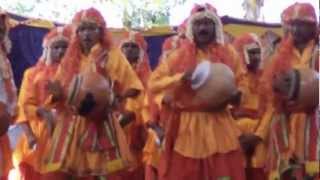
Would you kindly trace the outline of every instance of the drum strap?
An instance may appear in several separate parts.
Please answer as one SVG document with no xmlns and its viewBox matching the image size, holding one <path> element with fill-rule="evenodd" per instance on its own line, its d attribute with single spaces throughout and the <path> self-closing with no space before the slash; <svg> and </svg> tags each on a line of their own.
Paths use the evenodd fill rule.
<svg viewBox="0 0 320 180">
<path fill-rule="evenodd" d="M 289 132 L 287 123 L 286 116 L 285 114 L 281 114 L 274 116 L 272 120 L 270 136 L 271 143 L 269 151 L 269 159 L 270 157 L 269 163 L 270 163 L 268 167 L 272 170 L 278 170 L 280 171 L 286 168 L 287 168 L 286 161 L 283 156 L 288 151 L 289 147 Z"/>
<path fill-rule="evenodd" d="M 107 75 L 105 68 L 105 66 L 107 62 L 108 56 L 108 52 L 105 50 L 101 52 L 95 60 L 96 71 L 107 78 L 108 78 Z"/>
<path fill-rule="evenodd" d="M 319 45 L 316 45 L 314 48 L 313 53 L 311 57 L 311 60 L 309 62 L 309 66 L 311 69 L 318 70 L 319 67 L 316 67 L 320 64 L 318 64 L 319 62 L 319 58 L 318 60 L 319 56 Z"/>
<path fill-rule="evenodd" d="M 67 104 L 72 105 L 70 104 L 74 104 L 74 102 L 77 98 L 79 91 L 80 88 L 82 83 L 83 79 L 81 75 L 76 75 L 75 80 L 74 78 L 75 83 L 74 81 L 74 87 L 68 96 L 67 103 Z"/>
</svg>

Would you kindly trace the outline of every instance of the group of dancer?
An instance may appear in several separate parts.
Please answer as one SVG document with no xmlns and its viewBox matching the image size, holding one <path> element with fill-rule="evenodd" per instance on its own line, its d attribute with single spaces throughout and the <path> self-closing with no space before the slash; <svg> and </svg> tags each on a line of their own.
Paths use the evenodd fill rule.
<svg viewBox="0 0 320 180">
<path fill-rule="evenodd" d="M 278 77 L 294 69 L 311 69 L 319 73 L 319 27 L 314 7 L 307 3 L 295 3 L 284 10 L 281 15 L 283 34 L 279 43 L 274 45 L 274 50 L 270 56 L 263 56 L 265 49 L 259 36 L 252 33 L 246 33 L 229 42 L 224 37 L 223 25 L 214 7 L 209 4 L 195 5 L 187 19 L 178 27 L 177 34 L 166 39 L 162 48 L 162 54 L 155 70 L 151 69 L 147 52 L 147 44 L 141 32 L 133 31 L 125 32 L 120 43 L 114 43 L 106 22 L 99 11 L 93 8 L 86 9 L 76 13 L 71 23 L 64 26 L 51 29 L 42 41 L 43 53 L 35 65 L 25 70 L 18 96 L 14 82 L 12 70 L 7 56 L 10 50 L 8 14 L 0 11 L 0 179 L 45 180 L 55 179 L 112 180 L 217 180 L 310 179 L 314 180 L 319 179 L 320 147 L 320 123 L 319 110 L 317 106 L 298 112 L 290 110 L 290 104 L 284 103 L 284 96 L 292 89 L 288 83 L 275 83 Z M 205 61 L 224 64 L 232 71 L 238 91 L 224 103 L 212 108 L 191 105 L 191 100 L 195 94 L 193 84 L 197 80 L 193 76 L 197 65 Z M 100 81 L 94 77 L 101 77 L 108 81 L 108 101 L 102 114 L 90 113 L 100 102 L 93 94 L 85 94 L 75 110 L 75 102 L 81 81 L 85 81 L 93 86 L 99 86 Z M 20 125 L 24 132 L 15 149 L 10 149 L 7 131 L 10 124 Z"/>
</svg>

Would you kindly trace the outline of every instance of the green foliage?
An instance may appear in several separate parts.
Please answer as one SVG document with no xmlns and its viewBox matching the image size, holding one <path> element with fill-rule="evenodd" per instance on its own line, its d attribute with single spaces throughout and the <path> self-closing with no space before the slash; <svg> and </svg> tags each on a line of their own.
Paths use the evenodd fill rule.
<svg viewBox="0 0 320 180">
<path fill-rule="evenodd" d="M 123 14 L 123 25 L 127 27 L 134 28 L 149 27 L 154 26 L 167 25 L 169 24 L 170 10 L 178 5 L 184 4 L 186 0 L 110 0 L 115 4 L 122 10 Z"/>
<path fill-rule="evenodd" d="M 32 4 L 27 5 L 20 2 L 18 2 L 12 7 L 13 11 L 17 12 L 19 14 L 24 14 L 28 12 L 32 12 L 34 10 L 35 6 L 36 5 Z"/>
</svg>

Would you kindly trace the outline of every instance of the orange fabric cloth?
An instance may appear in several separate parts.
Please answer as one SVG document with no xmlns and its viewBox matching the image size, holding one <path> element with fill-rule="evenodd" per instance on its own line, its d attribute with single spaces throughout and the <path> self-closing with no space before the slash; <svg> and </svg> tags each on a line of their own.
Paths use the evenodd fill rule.
<svg viewBox="0 0 320 180">
<path fill-rule="evenodd" d="M 129 31 L 124 34 L 124 38 L 120 46 L 121 48 L 124 43 L 131 42 L 136 43 L 140 49 L 140 56 L 137 64 L 132 65 L 140 80 L 144 86 L 145 90 L 136 98 L 127 100 L 126 109 L 135 113 L 136 119 L 134 123 L 132 123 L 125 128 L 126 132 L 129 142 L 130 147 L 132 148 L 138 162 L 138 167 L 141 162 L 149 163 L 156 157 L 153 157 L 154 153 L 152 148 L 154 145 L 152 139 L 152 135 L 148 134 L 145 129 L 145 124 L 150 120 L 149 107 L 149 95 L 147 89 L 147 83 L 149 79 L 151 72 L 149 61 L 147 54 L 147 44 L 142 34 L 134 31 Z M 143 148 L 144 143 L 145 147 Z"/>
<path fill-rule="evenodd" d="M 241 151 L 231 151 L 227 153 L 218 153 L 204 159 L 197 159 L 186 157 L 176 152 L 173 153 L 172 158 L 172 163 L 171 167 L 168 172 L 164 177 L 162 170 L 164 169 L 159 168 L 159 175 L 158 179 L 161 180 L 222 180 L 230 180 L 228 179 L 237 180 L 246 180 L 244 169 L 240 165 L 243 161 Z"/>
<path fill-rule="evenodd" d="M 263 112 L 261 105 L 260 94 L 256 91 L 258 91 L 257 85 L 260 83 L 258 82 L 259 76 L 256 76 L 258 75 L 248 73 L 245 79 L 243 84 L 246 84 L 245 88 L 244 86 L 240 87 L 240 89 L 243 93 L 241 99 L 241 103 L 239 109 L 242 110 L 248 109 L 249 110 L 256 113 L 258 117 L 256 118 L 246 117 L 242 117 L 237 119 L 237 124 L 242 132 L 243 133 L 255 133 L 256 130 L 258 125 L 259 125 L 260 117 Z M 257 168 L 263 168 L 265 164 L 266 157 L 267 151 L 266 143 L 264 140 L 264 142 L 257 145 L 254 156 L 252 157 L 251 162 L 252 167 Z"/>
<path fill-rule="evenodd" d="M 45 170 L 46 158 L 45 154 L 47 150 L 51 148 L 50 139 L 50 135 L 48 134 L 46 121 L 38 116 L 37 112 L 38 108 L 45 106 L 45 102 L 49 95 L 47 88 L 47 84 L 55 75 L 59 64 L 51 61 L 50 56 L 51 44 L 59 40 L 68 41 L 71 35 L 71 30 L 69 26 L 52 29 L 44 38 L 43 43 L 43 53 L 36 65 L 30 68 L 25 71 L 18 100 L 19 112 L 16 123 L 23 123 L 25 127 L 29 129 L 34 136 L 36 143 L 33 150 L 29 145 L 27 134 L 21 138 L 13 154 L 15 167 L 19 164 L 22 178 L 38 179 L 46 177 L 40 177 Z"/>
<path fill-rule="evenodd" d="M 261 75 L 264 70 L 258 69 L 257 72 L 251 72 L 248 70 L 242 78 L 239 88 L 242 92 L 241 101 L 239 106 L 234 108 L 234 113 L 241 112 L 246 112 L 251 114 L 245 117 L 236 117 L 238 126 L 243 133 L 251 134 L 255 133 L 257 127 L 261 119 L 261 115 L 265 112 L 264 104 L 261 97 L 264 95 L 260 93 L 261 79 Z M 248 49 L 252 46 L 259 48 L 261 48 L 261 44 L 259 38 L 254 34 L 250 34 L 248 33 L 236 39 L 233 43 L 241 58 L 243 64 L 246 65 L 249 63 Z M 267 148 L 265 142 L 261 142 L 256 148 L 255 153 L 251 160 L 251 166 L 254 168 L 263 168 L 265 163 Z M 262 58 L 260 63 L 263 62 Z"/>
<path fill-rule="evenodd" d="M 12 167 L 12 159 L 10 146 L 9 141 L 9 139 L 7 135 L 2 135 L 4 136 L 0 136 L 0 170 L 0 180 L 3 177 L 8 175 L 9 171 Z"/>
<path fill-rule="evenodd" d="M 261 77 L 261 73 L 255 73 L 247 72 L 243 77 L 242 81 L 241 79 L 241 84 L 239 87 L 240 91 L 241 89 L 242 95 L 241 100 L 239 108 L 251 110 L 254 112 L 255 110 L 258 117 L 263 113 L 264 107 L 262 102 L 261 101 L 261 94 L 259 91 L 260 81 Z"/>
<path fill-rule="evenodd" d="M 148 165 L 149 165 L 153 167 L 157 167 L 159 162 L 161 150 L 159 146 L 156 141 L 157 136 L 154 131 L 150 130 L 148 132 L 148 137 L 143 150 L 143 160 L 147 166 Z"/>
<path fill-rule="evenodd" d="M 317 22 L 317 18 L 315 10 L 313 6 L 309 3 L 301 3 L 297 2 L 293 4 L 285 9 L 281 15 L 282 23 L 287 24 L 294 20 L 299 20 L 316 23 Z"/>
<path fill-rule="evenodd" d="M 318 141 L 320 137 L 319 126 L 320 121 L 319 120 L 319 114 L 317 115 L 316 113 L 320 113 L 315 110 L 313 113 L 306 114 L 304 113 L 297 113 L 290 117 L 294 120 L 293 124 L 292 133 L 292 137 L 295 141 L 295 146 L 294 153 L 299 163 L 305 164 L 305 172 L 310 175 L 318 174 L 320 173 L 319 168 L 320 160 L 320 156 L 318 152 L 320 148 L 318 144 Z"/>
<path fill-rule="evenodd" d="M 161 61 L 165 59 L 175 50 L 180 47 L 182 42 L 185 37 L 184 32 L 176 35 L 174 35 L 170 37 L 166 38 L 162 45 L 162 54 L 159 61 L 161 62 Z"/>
<path fill-rule="evenodd" d="M 35 76 L 38 72 L 42 70 L 43 67 L 45 67 L 45 64 L 43 59 L 39 59 L 39 60 L 36 65 L 33 66 L 25 70 L 23 76 L 22 82 L 20 88 L 20 90 L 17 103 L 18 108 L 18 112 L 17 116 L 15 120 L 15 123 L 22 123 L 27 121 L 26 115 L 25 112 L 24 106 L 25 101 L 29 98 L 30 94 L 27 92 L 31 92 L 33 91 L 32 82 Z"/>
<path fill-rule="evenodd" d="M 256 118 L 246 117 L 242 117 L 237 119 L 237 123 L 242 133 L 255 133 L 257 128 L 260 124 L 262 114 L 264 113 L 265 107 L 263 107 L 263 103 L 261 100 L 261 95 L 259 92 L 259 87 L 258 89 L 259 84 L 260 76 L 256 74 L 251 73 L 247 73 L 243 81 L 242 80 L 242 85 L 240 88 L 243 94 L 242 93 L 241 101 L 239 109 L 245 111 L 246 109 L 258 115 L 257 116 Z M 254 156 L 252 157 L 251 162 L 252 167 L 257 168 L 263 168 L 265 164 L 267 153 L 267 144 L 266 146 L 267 141 L 263 141 L 263 142 L 257 145 Z"/>
<path fill-rule="evenodd" d="M 20 123 L 28 123 L 32 131 L 36 138 L 37 142 L 37 146 L 35 150 L 30 149 L 28 143 L 27 137 L 25 136 L 20 140 L 14 153 L 14 159 L 16 164 L 23 162 L 31 166 L 35 170 L 40 173 L 44 171 L 45 161 L 44 155 L 50 147 L 50 139 L 46 128 L 46 124 L 44 120 L 38 117 L 37 113 L 37 109 L 44 104 L 49 95 L 46 89 L 46 84 L 49 80 L 53 78 L 57 70 L 58 64 L 54 64 L 52 65 L 44 65 L 41 70 L 38 70 L 34 67 L 29 69 L 25 72 L 20 92 L 19 101 L 18 100 L 19 108 L 19 114 L 17 122 Z"/>
</svg>

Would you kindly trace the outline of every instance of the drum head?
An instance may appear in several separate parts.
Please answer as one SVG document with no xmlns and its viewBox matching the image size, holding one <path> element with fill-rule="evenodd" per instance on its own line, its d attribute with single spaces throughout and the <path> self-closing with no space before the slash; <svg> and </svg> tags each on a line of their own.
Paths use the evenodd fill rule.
<svg viewBox="0 0 320 180">
<path fill-rule="evenodd" d="M 191 82 L 192 82 L 191 86 L 193 90 L 197 90 L 198 89 L 206 82 L 209 77 L 211 68 L 211 63 L 207 60 L 206 60 L 198 65 L 197 66 L 192 75 Z"/>
</svg>

